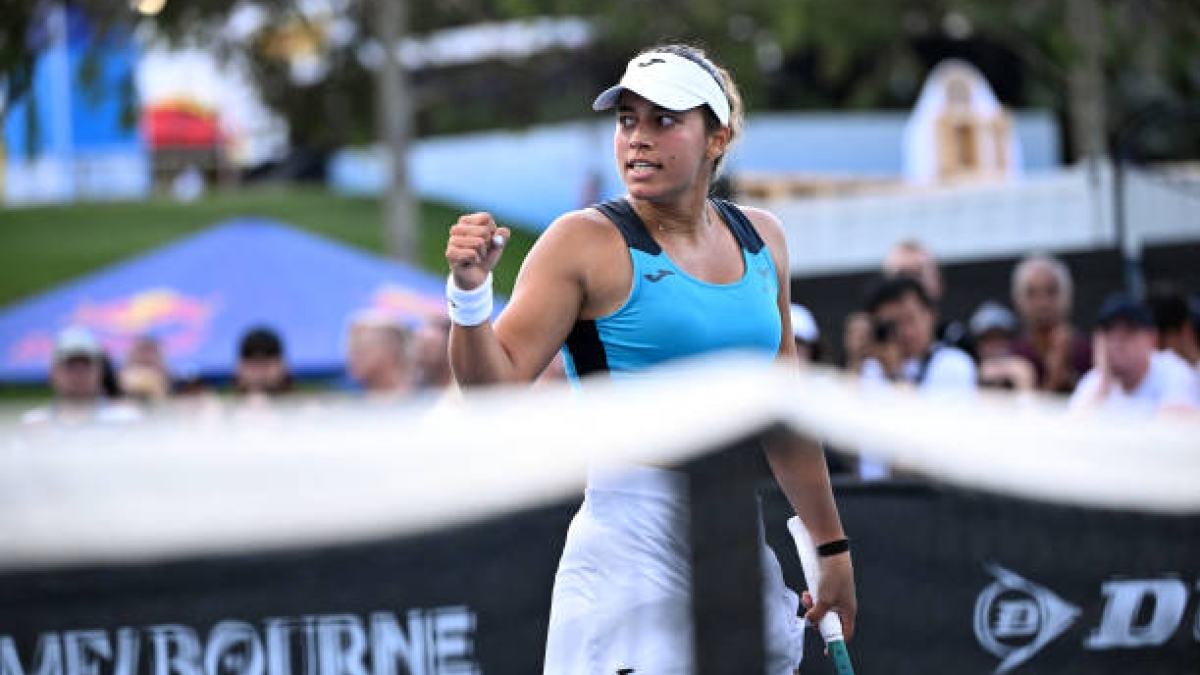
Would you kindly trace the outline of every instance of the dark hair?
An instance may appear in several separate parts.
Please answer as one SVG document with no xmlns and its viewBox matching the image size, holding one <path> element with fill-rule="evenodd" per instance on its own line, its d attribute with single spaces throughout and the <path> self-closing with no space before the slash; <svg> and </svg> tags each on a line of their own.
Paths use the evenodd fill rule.
<svg viewBox="0 0 1200 675">
<path fill-rule="evenodd" d="M 280 357 L 284 354 L 282 341 L 276 332 L 267 327 L 259 326 L 248 330 L 241 339 L 239 347 L 239 356 L 243 358 Z"/>
<path fill-rule="evenodd" d="M 883 305 L 903 300 L 909 294 L 915 295 L 921 304 L 929 309 L 933 309 L 932 301 L 922 284 L 912 277 L 905 275 L 895 275 L 881 278 L 871 287 L 866 296 L 865 307 L 866 311 L 873 314 Z"/>
<path fill-rule="evenodd" d="M 1171 282 L 1160 282 L 1151 286 L 1146 297 L 1146 303 L 1154 316 L 1158 331 L 1162 333 L 1170 333 L 1182 330 L 1192 318 L 1188 300 L 1181 288 Z"/>
</svg>

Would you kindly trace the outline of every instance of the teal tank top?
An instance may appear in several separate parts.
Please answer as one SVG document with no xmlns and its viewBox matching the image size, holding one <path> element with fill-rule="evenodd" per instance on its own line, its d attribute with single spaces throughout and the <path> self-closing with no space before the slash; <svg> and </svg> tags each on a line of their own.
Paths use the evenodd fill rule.
<svg viewBox="0 0 1200 675">
<path fill-rule="evenodd" d="M 769 358 L 777 353 L 781 337 L 781 321 L 777 304 L 778 278 L 770 252 L 748 218 L 733 203 L 716 199 L 711 200 L 741 247 L 745 272 L 740 280 L 727 284 L 713 284 L 696 279 L 677 267 L 648 232 L 646 226 L 623 197 L 594 206 L 616 226 L 625 239 L 632 260 L 633 280 L 629 298 L 618 310 L 602 318 L 577 321 L 567 339 L 563 351 L 566 372 L 572 380 L 603 371 L 617 379 L 679 358 L 726 350 L 759 353 Z"/>
</svg>

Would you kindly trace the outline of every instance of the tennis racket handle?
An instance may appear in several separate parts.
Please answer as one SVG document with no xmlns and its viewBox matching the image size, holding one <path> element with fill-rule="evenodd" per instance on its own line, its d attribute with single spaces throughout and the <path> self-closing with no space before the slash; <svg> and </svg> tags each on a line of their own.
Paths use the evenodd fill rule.
<svg viewBox="0 0 1200 675">
<path fill-rule="evenodd" d="M 828 641 L 827 646 L 830 657 L 833 662 L 835 671 L 837 675 L 855 675 L 844 640 L 839 639 L 832 641 Z"/>
<path fill-rule="evenodd" d="M 815 604 L 818 600 L 818 589 L 820 581 L 820 571 L 817 552 L 810 536 L 802 522 L 798 516 L 792 516 L 787 523 L 788 529 L 793 538 L 799 555 L 809 591 Z M 827 643 L 836 640 L 844 640 L 843 629 L 839 618 L 835 612 L 827 612 L 817 626 Z"/>
</svg>

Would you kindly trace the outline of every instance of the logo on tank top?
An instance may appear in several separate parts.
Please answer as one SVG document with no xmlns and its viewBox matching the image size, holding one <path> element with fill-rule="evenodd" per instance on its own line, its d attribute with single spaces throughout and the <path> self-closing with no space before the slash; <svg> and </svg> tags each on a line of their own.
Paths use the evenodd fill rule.
<svg viewBox="0 0 1200 675">
<path fill-rule="evenodd" d="M 756 269 L 760 277 L 760 288 L 763 293 L 771 293 L 772 290 L 769 283 L 771 277 L 771 273 L 769 269 L 763 265 L 759 265 Z"/>
<path fill-rule="evenodd" d="M 653 283 L 657 283 L 667 276 L 675 274 L 671 270 L 659 269 L 655 274 L 644 274 L 644 278 Z"/>
</svg>

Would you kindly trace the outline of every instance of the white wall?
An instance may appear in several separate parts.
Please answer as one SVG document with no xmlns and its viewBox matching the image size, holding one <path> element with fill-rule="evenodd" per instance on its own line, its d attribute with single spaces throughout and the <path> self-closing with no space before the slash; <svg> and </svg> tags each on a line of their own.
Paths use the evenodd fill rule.
<svg viewBox="0 0 1200 675">
<path fill-rule="evenodd" d="M 800 276 L 876 269 L 891 245 L 900 239 L 915 238 L 929 246 L 940 262 L 965 261 L 1023 254 L 1033 250 L 1068 251 L 1119 246 L 1112 171 L 1104 168 L 1094 180 L 1082 166 L 1038 175 L 1012 182 L 815 198 L 776 198 L 745 202 L 770 210 L 782 219 L 788 237 L 791 272 Z M 1126 224 L 1133 241 L 1142 244 L 1200 242 L 1200 171 L 1168 188 L 1160 178 L 1150 174 L 1130 174 L 1127 184 Z"/>
</svg>

